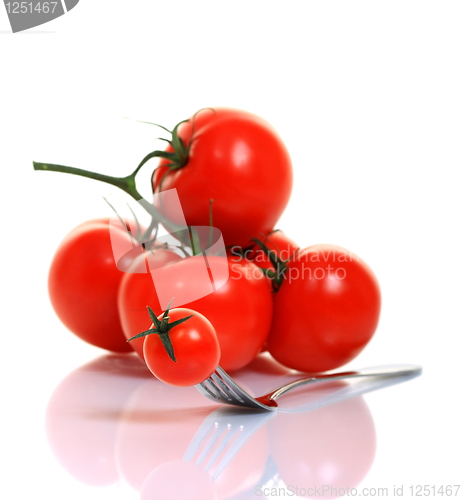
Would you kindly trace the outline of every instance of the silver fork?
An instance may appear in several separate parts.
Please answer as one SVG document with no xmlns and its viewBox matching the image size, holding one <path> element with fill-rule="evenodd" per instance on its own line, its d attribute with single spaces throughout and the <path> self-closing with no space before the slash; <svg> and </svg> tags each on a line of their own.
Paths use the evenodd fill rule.
<svg viewBox="0 0 462 500">
<path fill-rule="evenodd" d="M 361 370 L 331 373 L 312 376 L 291 382 L 279 387 L 265 395 L 255 398 L 250 395 L 243 389 L 218 365 L 215 371 L 210 377 L 201 383 L 195 386 L 204 396 L 213 401 L 239 407 L 269 411 L 275 411 L 278 407 L 276 400 L 285 393 L 295 388 L 303 385 L 316 383 L 329 380 L 348 379 L 364 377 L 377 377 L 384 378 L 404 376 L 415 376 L 421 374 L 422 369 L 419 365 L 403 364 L 398 365 L 388 365 L 361 369 Z"/>
</svg>

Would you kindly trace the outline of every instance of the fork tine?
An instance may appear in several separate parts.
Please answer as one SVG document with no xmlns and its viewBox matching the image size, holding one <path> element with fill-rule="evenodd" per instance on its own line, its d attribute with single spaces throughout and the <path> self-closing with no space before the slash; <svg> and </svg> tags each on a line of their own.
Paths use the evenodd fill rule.
<svg viewBox="0 0 462 500">
<path fill-rule="evenodd" d="M 200 385 L 206 389 L 208 393 L 213 395 L 212 396 L 216 399 L 221 400 L 225 399 L 230 402 L 232 402 L 233 401 L 231 397 L 226 394 L 217 384 L 213 377 L 213 373 L 208 379 L 200 384 Z"/>
<path fill-rule="evenodd" d="M 220 375 L 219 376 L 222 380 L 226 382 L 226 384 L 230 387 L 235 391 L 241 392 L 242 390 L 226 372 L 219 366 L 217 366 L 217 370 L 213 373 Z"/>
<path fill-rule="evenodd" d="M 220 400 L 220 397 L 215 393 L 207 386 L 207 381 L 208 383 L 209 379 L 206 379 L 206 380 L 196 386 L 202 393 L 202 390 L 206 392 L 205 396 L 206 395 L 208 395 L 211 399 Z"/>
<path fill-rule="evenodd" d="M 246 402 L 239 395 L 238 393 L 227 385 L 226 380 L 224 380 L 221 374 L 215 371 L 211 376 L 199 385 L 211 396 L 215 399 L 222 401 L 224 398 L 230 403 L 237 403 L 243 404 Z"/>
<path fill-rule="evenodd" d="M 274 410 L 275 408 L 264 404 L 248 394 L 237 384 L 231 378 L 219 365 L 209 378 L 195 386 L 204 396 L 215 401 L 241 407 L 262 410 Z"/>
<path fill-rule="evenodd" d="M 238 393 L 229 386 L 229 379 L 225 381 L 224 379 L 223 381 L 223 375 L 219 374 L 218 370 L 212 374 L 211 377 L 221 388 L 231 399 L 236 398 L 239 402 L 244 403 L 244 400 L 240 397 Z M 236 387 L 235 383 L 234 386 Z"/>
</svg>

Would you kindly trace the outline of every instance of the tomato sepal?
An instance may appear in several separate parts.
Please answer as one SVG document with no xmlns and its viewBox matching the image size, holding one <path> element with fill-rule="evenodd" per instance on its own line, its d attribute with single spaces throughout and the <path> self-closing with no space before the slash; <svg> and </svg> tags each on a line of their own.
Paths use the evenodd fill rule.
<svg viewBox="0 0 462 500">
<path fill-rule="evenodd" d="M 127 340 L 127 342 L 153 334 L 158 334 L 164 348 L 172 361 L 176 362 L 173 346 L 169 334 L 171 329 L 183 323 L 195 315 L 190 315 L 170 323 L 169 322 L 170 317 L 168 315 L 173 299 L 172 299 L 163 315 L 162 320 L 158 319 L 155 314 L 149 306 L 147 306 L 148 312 L 155 328 L 151 328 L 138 334 Z"/>
<path fill-rule="evenodd" d="M 258 245 L 269 259 L 275 270 L 275 271 L 270 270 L 266 269 L 260 267 L 267 277 L 268 276 L 271 280 L 272 284 L 273 292 L 277 292 L 282 284 L 287 268 L 287 262 L 279 257 L 274 250 L 270 249 L 267 245 L 257 238 L 251 238 L 251 241 Z"/>
</svg>

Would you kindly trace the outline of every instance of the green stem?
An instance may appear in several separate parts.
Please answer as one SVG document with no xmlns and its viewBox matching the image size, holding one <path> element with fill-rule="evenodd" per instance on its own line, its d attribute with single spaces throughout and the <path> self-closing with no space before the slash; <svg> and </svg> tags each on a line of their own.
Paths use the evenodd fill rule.
<svg viewBox="0 0 462 500">
<path fill-rule="evenodd" d="M 136 188 L 136 183 L 135 178 L 140 168 L 140 166 L 131 174 L 125 177 L 115 177 L 85 170 L 77 168 L 54 164 L 33 162 L 34 170 L 41 171 L 50 171 L 71 174 L 96 180 L 112 185 L 120 189 L 129 195 L 142 205 L 152 217 L 154 222 L 161 223 L 172 232 L 183 230 L 183 226 L 179 226 L 165 218 L 153 205 L 143 198 Z"/>
<path fill-rule="evenodd" d="M 199 235 L 197 234 L 197 230 L 192 226 L 188 226 L 189 233 L 192 252 L 194 256 L 200 254 L 202 251 Z"/>
<path fill-rule="evenodd" d="M 33 162 L 34 170 L 41 171 L 50 171 L 66 173 L 81 176 L 92 179 L 101 181 L 115 186 L 121 189 L 138 201 L 142 198 L 141 194 L 137 191 L 133 174 L 122 178 L 110 176 L 72 167 L 54 164 L 43 163 L 37 162 Z"/>
</svg>

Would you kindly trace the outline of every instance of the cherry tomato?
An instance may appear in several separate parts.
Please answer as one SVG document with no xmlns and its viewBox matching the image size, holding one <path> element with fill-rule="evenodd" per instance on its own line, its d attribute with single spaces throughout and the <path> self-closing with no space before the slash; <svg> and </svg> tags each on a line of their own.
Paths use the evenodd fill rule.
<svg viewBox="0 0 462 500">
<path fill-rule="evenodd" d="M 48 279 L 48 288 L 51 302 L 56 313 L 65 326 L 83 340 L 93 345 L 115 352 L 130 352 L 133 348 L 127 343 L 121 327 L 117 305 L 117 290 L 124 273 L 117 268 L 113 254 L 108 219 L 98 219 L 94 221 L 88 221 L 78 226 L 68 234 L 60 245 L 52 261 Z M 115 231 L 114 237 L 122 244 L 131 244 L 130 238 L 126 231 Z M 128 265 L 137 253 L 135 249 L 134 254 L 126 256 L 124 264 Z"/>
<path fill-rule="evenodd" d="M 229 277 L 225 284 L 209 294 L 183 305 L 204 315 L 213 325 L 216 331 L 221 351 L 220 365 L 227 371 L 237 370 L 250 362 L 259 352 L 266 340 L 271 325 L 272 311 L 272 297 L 268 280 L 255 265 L 244 259 L 239 262 L 233 262 L 227 258 L 226 262 L 229 272 Z M 126 338 L 130 338 L 147 329 L 151 323 L 146 314 L 146 305 L 150 306 L 158 316 L 162 311 L 150 274 L 135 274 L 127 273 L 122 279 L 119 290 L 118 299 L 119 310 Z M 200 273 L 201 261 L 193 258 L 185 258 L 169 266 L 169 286 L 172 298 L 180 296 L 186 287 L 199 287 L 192 278 Z M 141 355 L 144 338 L 130 342 L 135 350 Z M 222 262 L 215 262 L 225 257 L 212 256 L 207 258 L 211 266 L 220 266 Z M 138 257 L 132 266 L 138 265 Z"/>
<path fill-rule="evenodd" d="M 326 371 L 336 368 L 352 360 L 367 344 L 375 332 L 379 318 L 381 301 L 378 283 L 370 268 L 354 254 L 342 248 L 328 245 L 315 245 L 304 250 L 288 262 L 285 277 L 279 290 L 275 295 L 274 304 L 274 316 L 270 334 L 267 343 L 268 350 L 279 362 L 293 369 L 308 372 Z"/>
<path fill-rule="evenodd" d="M 169 160 L 162 159 L 153 178 L 155 192 L 176 188 L 179 196 L 187 223 L 194 226 L 209 226 L 209 203 L 213 198 L 213 225 L 222 231 L 225 245 L 247 246 L 251 237 L 271 230 L 286 207 L 292 189 L 292 165 L 287 149 L 271 125 L 261 118 L 242 110 L 222 108 L 200 110 L 191 120 L 179 126 L 178 135 L 184 144 L 190 146 L 186 164 L 180 168 L 168 169 Z M 175 222 L 181 222 L 165 207 L 165 216 Z M 169 145 L 166 151 L 174 151 Z"/>
<path fill-rule="evenodd" d="M 202 382 L 210 376 L 217 367 L 220 357 L 220 348 L 214 327 L 206 317 L 196 311 L 184 308 L 177 308 L 168 311 L 168 318 L 163 314 L 158 317 L 157 333 L 152 333 L 146 336 L 143 347 L 144 359 L 151 372 L 160 380 L 168 384 L 178 386 L 191 386 Z M 164 344 L 163 335 L 169 338 L 173 352 L 169 353 Z M 166 334 L 162 334 L 164 325 Z M 181 324 L 179 320 L 186 320 Z M 152 325 L 153 330 L 156 325 Z"/>
</svg>

